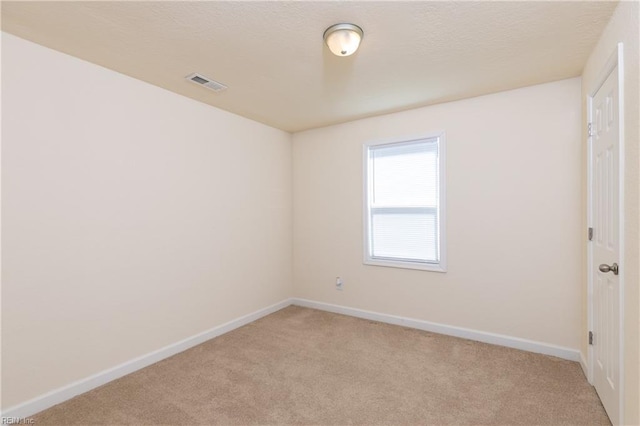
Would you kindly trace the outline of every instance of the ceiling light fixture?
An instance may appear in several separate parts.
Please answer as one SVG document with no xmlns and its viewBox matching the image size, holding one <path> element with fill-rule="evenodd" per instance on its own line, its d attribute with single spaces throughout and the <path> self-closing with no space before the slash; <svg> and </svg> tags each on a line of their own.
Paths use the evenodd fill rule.
<svg viewBox="0 0 640 426">
<path fill-rule="evenodd" d="M 327 45 L 333 54 L 337 56 L 348 56 L 354 53 L 358 48 L 363 36 L 363 31 L 359 26 L 348 23 L 339 23 L 331 26 L 325 30 L 323 37 Z"/>
</svg>

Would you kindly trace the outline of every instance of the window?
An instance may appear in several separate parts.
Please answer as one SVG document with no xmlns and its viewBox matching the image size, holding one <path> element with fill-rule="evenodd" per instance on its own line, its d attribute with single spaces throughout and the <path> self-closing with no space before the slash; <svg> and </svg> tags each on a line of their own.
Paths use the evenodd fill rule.
<svg viewBox="0 0 640 426">
<path fill-rule="evenodd" d="M 366 264 L 445 272 L 444 233 L 444 133 L 415 140 L 391 143 L 367 143 L 364 150 L 365 180 L 365 250 L 364 263 Z"/>
</svg>

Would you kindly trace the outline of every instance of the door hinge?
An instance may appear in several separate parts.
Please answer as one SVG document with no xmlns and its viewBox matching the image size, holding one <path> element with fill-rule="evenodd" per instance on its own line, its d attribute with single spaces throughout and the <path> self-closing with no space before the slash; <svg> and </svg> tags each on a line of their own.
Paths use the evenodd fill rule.
<svg viewBox="0 0 640 426">
<path fill-rule="evenodd" d="M 588 339 L 589 341 L 589 345 L 593 345 L 593 332 L 591 331 L 589 331 Z"/>
<path fill-rule="evenodd" d="M 593 130 L 592 123 L 588 123 L 588 136 L 590 137 L 594 136 L 593 134 Z"/>
<path fill-rule="evenodd" d="M 593 240 L 593 227 L 589 227 L 588 230 L 588 240 L 591 241 Z"/>
</svg>

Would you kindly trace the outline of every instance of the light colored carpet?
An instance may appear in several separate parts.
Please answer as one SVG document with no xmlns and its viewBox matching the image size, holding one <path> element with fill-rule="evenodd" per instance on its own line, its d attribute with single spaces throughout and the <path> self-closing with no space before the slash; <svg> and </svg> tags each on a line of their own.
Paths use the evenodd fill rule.
<svg viewBox="0 0 640 426">
<path fill-rule="evenodd" d="M 36 425 L 136 425 L 293 424 L 316 425 L 561 425 L 610 425 L 609 421 L 595 392 L 588 384 L 578 363 L 542 355 L 299 307 L 291 306 L 267 317 L 44 411 L 35 416 Z"/>
</svg>

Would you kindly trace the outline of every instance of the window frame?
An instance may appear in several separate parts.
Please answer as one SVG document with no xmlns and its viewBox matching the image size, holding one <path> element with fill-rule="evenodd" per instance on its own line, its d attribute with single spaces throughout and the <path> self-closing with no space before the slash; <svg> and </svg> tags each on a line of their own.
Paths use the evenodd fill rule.
<svg viewBox="0 0 640 426">
<path fill-rule="evenodd" d="M 367 265 L 421 270 L 443 273 L 447 271 L 446 256 L 446 155 L 445 131 L 440 131 L 414 137 L 366 142 L 363 145 L 363 263 Z M 371 242 L 370 222 L 371 216 L 369 203 L 371 174 L 370 163 L 370 148 L 382 145 L 395 145 L 416 143 L 437 138 L 438 159 L 439 191 L 437 211 L 439 230 L 438 240 L 439 246 L 439 262 L 424 262 L 394 259 L 384 259 L 372 257 L 370 248 Z"/>
</svg>

